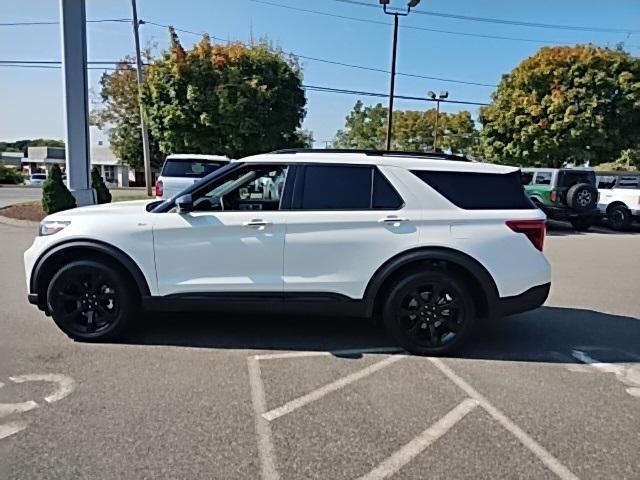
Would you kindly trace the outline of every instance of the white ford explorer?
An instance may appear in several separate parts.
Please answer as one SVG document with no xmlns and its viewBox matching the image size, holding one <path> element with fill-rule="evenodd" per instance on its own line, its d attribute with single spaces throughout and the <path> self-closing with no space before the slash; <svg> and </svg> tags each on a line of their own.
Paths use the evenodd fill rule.
<svg viewBox="0 0 640 480">
<path fill-rule="evenodd" d="M 286 150 L 232 161 L 184 190 L 175 200 L 127 202 L 79 208 L 51 215 L 41 222 L 39 235 L 24 256 L 30 302 L 46 312 L 67 335 L 78 340 L 97 340 L 117 337 L 135 320 L 138 309 L 182 310 L 191 308 L 230 311 L 267 311 L 294 314 L 346 315 L 378 319 L 394 339 L 407 350 L 418 354 L 442 354 L 458 346 L 468 335 L 477 319 L 499 317 L 536 308 L 546 300 L 550 286 L 550 266 L 542 252 L 545 233 L 545 217 L 524 194 L 518 168 L 465 161 L 445 154 Z"/>
</svg>

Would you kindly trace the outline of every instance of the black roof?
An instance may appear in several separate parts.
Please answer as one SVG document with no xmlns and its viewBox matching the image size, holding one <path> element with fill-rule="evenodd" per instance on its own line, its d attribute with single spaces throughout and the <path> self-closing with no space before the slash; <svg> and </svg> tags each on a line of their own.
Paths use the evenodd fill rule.
<svg viewBox="0 0 640 480">
<path fill-rule="evenodd" d="M 291 149 L 285 149 L 277 150 L 270 153 L 279 154 L 316 153 L 319 154 L 334 154 L 338 153 L 343 154 L 363 154 L 371 156 L 397 156 L 421 158 L 436 159 L 471 162 L 471 160 L 465 156 L 436 152 L 417 152 L 395 151 L 390 151 L 347 149 L 314 149 L 295 148 Z"/>
</svg>

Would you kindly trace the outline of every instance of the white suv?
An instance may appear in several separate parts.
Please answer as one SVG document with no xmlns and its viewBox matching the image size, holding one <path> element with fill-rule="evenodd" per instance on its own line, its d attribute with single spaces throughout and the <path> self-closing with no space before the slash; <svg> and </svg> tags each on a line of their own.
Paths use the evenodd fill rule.
<svg viewBox="0 0 640 480">
<path fill-rule="evenodd" d="M 228 163 L 229 159 L 223 156 L 213 155 L 191 154 L 172 154 L 167 156 L 155 185 L 155 192 L 156 198 L 167 199 L 171 198 L 202 178 Z"/>
<path fill-rule="evenodd" d="M 612 228 L 618 230 L 626 230 L 631 226 L 634 220 L 640 221 L 640 173 L 628 172 L 597 172 L 597 184 L 599 192 L 598 208 L 603 215 L 607 217 L 608 225 Z"/>
<path fill-rule="evenodd" d="M 136 317 L 137 308 L 169 310 L 200 309 L 330 315 L 337 314 L 378 319 L 406 350 L 421 354 L 444 354 L 465 339 L 477 318 L 497 317 L 533 309 L 544 303 L 550 289 L 550 267 L 542 252 L 546 218 L 524 194 L 518 168 L 457 160 L 449 155 L 338 151 L 286 150 L 233 161 L 186 189 L 176 200 L 127 202 L 80 208 L 51 215 L 42 222 L 39 235 L 24 256 L 30 302 L 49 314 L 65 333 L 77 340 L 94 340 L 118 336 Z"/>
</svg>

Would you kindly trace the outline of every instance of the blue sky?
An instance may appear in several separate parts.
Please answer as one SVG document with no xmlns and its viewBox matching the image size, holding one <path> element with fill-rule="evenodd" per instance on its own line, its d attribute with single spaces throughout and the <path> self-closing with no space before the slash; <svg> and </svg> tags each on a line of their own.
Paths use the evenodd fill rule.
<svg viewBox="0 0 640 480">
<path fill-rule="evenodd" d="M 244 41 L 266 38 L 284 50 L 307 56 L 383 69 L 389 69 L 391 26 L 357 21 L 296 11 L 246 0 L 138 0 L 139 18 L 197 32 L 205 31 L 216 37 Z M 491 84 L 497 83 L 501 75 L 546 44 L 533 42 L 500 40 L 426 31 L 401 27 L 421 27 L 455 32 L 523 38 L 572 44 L 589 42 L 611 46 L 625 40 L 629 52 L 640 56 L 640 34 L 613 33 L 527 27 L 461 20 L 412 13 L 409 17 L 401 19 L 397 72 Z M 418 9 L 455 14 L 542 23 L 640 30 L 640 0 L 423 0 Z M 41 137 L 63 138 L 61 72 L 54 69 L 0 67 L 0 140 Z M 60 60 L 60 33 L 58 25 L 41 26 L 0 26 L 0 60 Z M 349 68 L 303 59 L 304 79 L 306 84 L 386 93 L 388 87 L 388 74 Z M 309 91 L 305 127 L 313 131 L 319 147 L 332 138 L 358 97 Z M 91 61 L 112 61 L 134 52 L 130 23 L 101 23 L 88 25 L 88 54 Z M 396 94 L 423 96 L 427 90 L 448 90 L 452 99 L 486 102 L 494 88 L 489 87 L 399 76 L 396 82 Z M 34 21 L 58 21 L 60 3 L 56 0 L 1 0 L 0 5 L 0 23 Z M 268 0 L 275 3 L 380 22 L 392 21 L 380 9 L 342 3 L 334 0 Z M 131 16 L 129 0 L 88 0 L 87 19 L 127 18 Z M 141 43 L 157 42 L 160 50 L 167 45 L 167 30 L 149 24 L 141 26 Z M 396 101 L 396 109 L 425 109 L 426 103 L 413 101 Z M 101 70 L 91 70 L 90 75 L 91 87 L 97 90 Z M 195 35 L 180 33 L 183 44 L 189 46 L 199 38 Z M 442 110 L 455 111 L 468 107 L 447 105 Z M 365 104 L 387 100 L 363 97 Z M 405 0 L 392 0 L 393 5 L 402 6 Z M 360 0 L 377 6 L 378 0 Z"/>
</svg>

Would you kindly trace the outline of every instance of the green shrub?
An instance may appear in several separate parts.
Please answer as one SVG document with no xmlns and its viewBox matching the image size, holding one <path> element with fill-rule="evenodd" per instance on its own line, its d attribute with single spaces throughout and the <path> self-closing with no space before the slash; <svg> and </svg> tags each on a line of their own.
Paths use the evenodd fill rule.
<svg viewBox="0 0 640 480">
<path fill-rule="evenodd" d="M 23 183 L 23 177 L 18 169 L 6 166 L 7 165 L 0 164 L 0 184 L 19 184 Z"/>
<path fill-rule="evenodd" d="M 43 185 L 42 206 L 44 211 L 49 214 L 77 207 L 75 199 L 62 180 L 62 174 L 58 165 L 54 164 L 49 170 L 47 179 Z"/>
<path fill-rule="evenodd" d="M 91 186 L 96 192 L 96 199 L 98 204 L 110 203 L 112 199 L 112 196 L 108 188 L 104 182 L 97 167 L 93 167 L 91 171 Z"/>
</svg>

